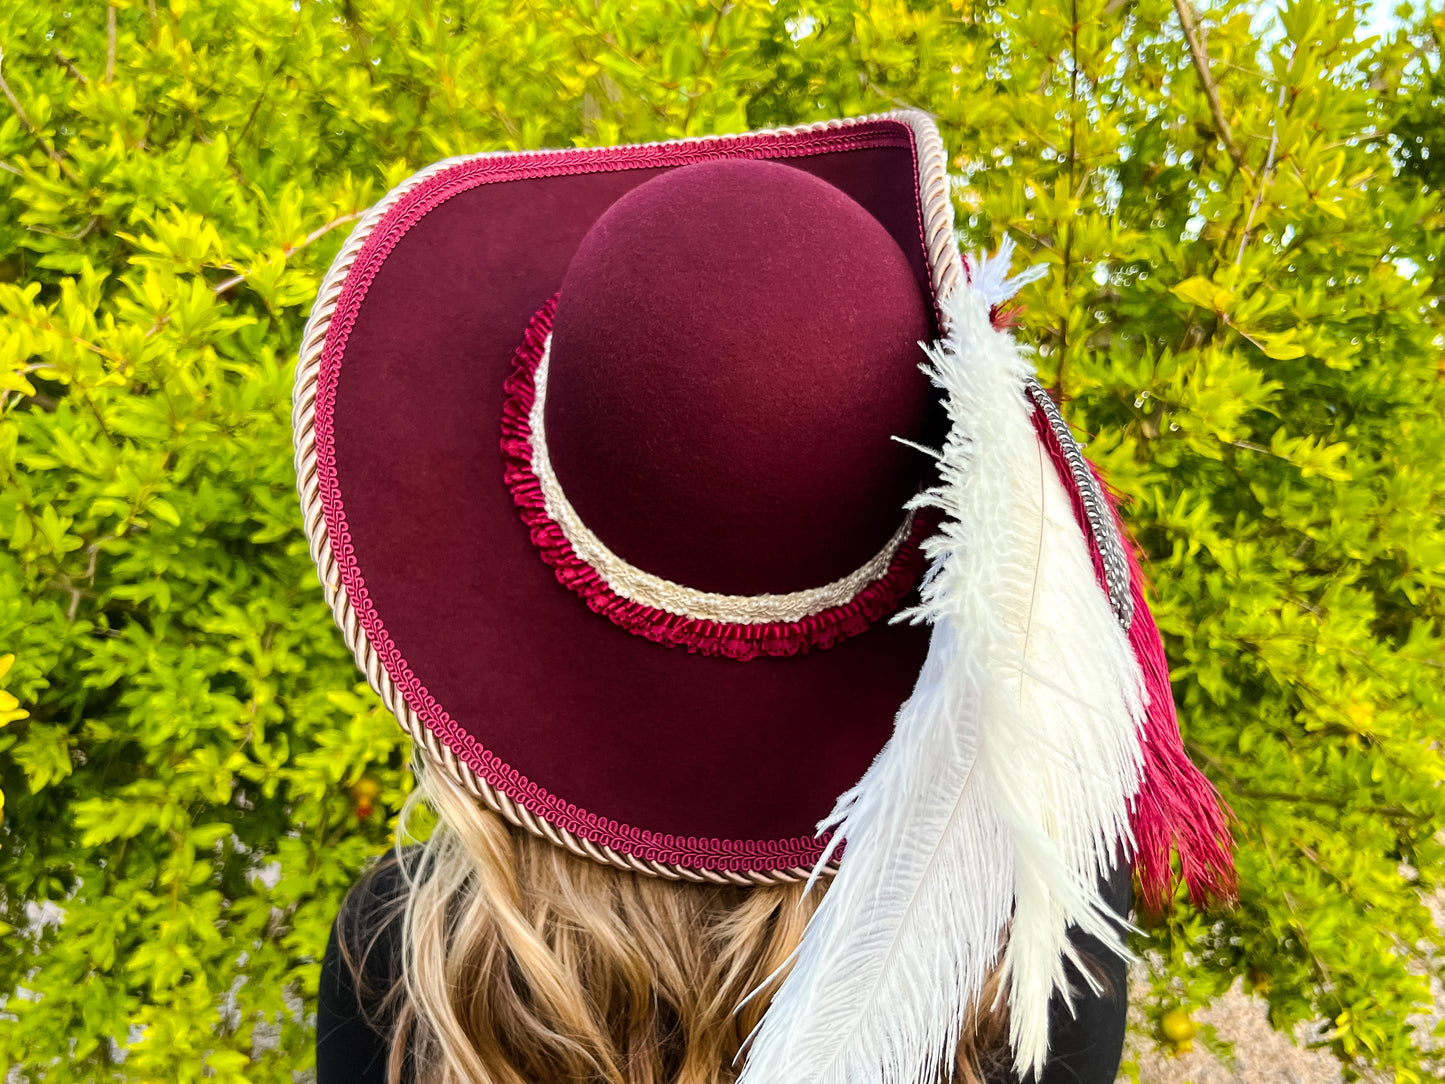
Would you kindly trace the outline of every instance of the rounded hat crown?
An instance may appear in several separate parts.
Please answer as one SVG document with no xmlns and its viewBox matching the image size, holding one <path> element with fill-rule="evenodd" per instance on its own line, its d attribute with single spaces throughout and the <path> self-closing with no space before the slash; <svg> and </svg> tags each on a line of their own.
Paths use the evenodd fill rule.
<svg viewBox="0 0 1445 1084">
<path fill-rule="evenodd" d="M 724 159 L 671 170 L 633 189 L 601 215 L 582 240 L 563 279 L 554 320 L 545 403 L 546 440 L 555 477 L 581 520 L 614 554 L 650 574 L 702 591 L 747 595 L 802 591 L 845 577 L 877 555 L 898 529 L 927 462 L 891 437 L 921 438 L 930 395 L 918 342 L 932 337 L 929 299 L 898 243 L 870 213 L 834 185 L 787 164 Z"/>
</svg>

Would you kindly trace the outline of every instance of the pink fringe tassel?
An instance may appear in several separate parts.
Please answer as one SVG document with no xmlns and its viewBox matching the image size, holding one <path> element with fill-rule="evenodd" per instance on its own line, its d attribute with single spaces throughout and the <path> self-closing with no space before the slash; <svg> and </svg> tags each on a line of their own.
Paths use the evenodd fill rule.
<svg viewBox="0 0 1445 1084">
<path fill-rule="evenodd" d="M 1178 851 L 1181 875 L 1196 906 L 1211 898 L 1234 898 L 1237 886 L 1232 857 L 1233 842 L 1226 817 L 1232 815 L 1213 785 L 1190 760 L 1181 740 L 1162 638 L 1147 604 L 1144 579 L 1135 545 L 1120 523 L 1112 497 L 1109 502 L 1129 558 L 1135 608 L 1129 639 L 1143 671 L 1148 699 L 1145 732 L 1145 776 L 1132 821 L 1137 846 L 1135 862 L 1143 905 L 1155 914 L 1165 909 L 1171 897 L 1174 878 L 1171 862 L 1171 848 Z"/>
<path fill-rule="evenodd" d="M 1119 517 L 1116 498 L 1100 478 L 1100 483 L 1129 559 L 1134 610 L 1128 636 L 1145 680 L 1147 703 L 1144 733 L 1144 777 L 1130 819 L 1136 842 L 1134 864 L 1139 884 L 1139 897 L 1145 909 L 1157 915 L 1169 905 L 1176 881 L 1170 853 L 1178 851 L 1180 876 L 1197 906 L 1213 899 L 1233 899 L 1237 888 L 1228 820 L 1233 816 L 1213 785 L 1188 758 L 1180 733 L 1162 638 L 1147 603 L 1144 577 L 1136 548 Z M 1045 417 L 1035 412 L 1035 428 L 1070 495 L 1076 520 L 1089 538 L 1099 583 L 1105 583 L 1103 561 L 1081 498 L 1074 485 L 1064 454 Z"/>
</svg>

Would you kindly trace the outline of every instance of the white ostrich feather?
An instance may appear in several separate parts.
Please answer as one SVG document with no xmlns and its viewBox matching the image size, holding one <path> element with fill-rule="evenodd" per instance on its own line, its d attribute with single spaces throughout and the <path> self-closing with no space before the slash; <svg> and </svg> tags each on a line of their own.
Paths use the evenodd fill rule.
<svg viewBox="0 0 1445 1084">
<path fill-rule="evenodd" d="M 1098 878 L 1134 846 L 1127 816 L 1142 774 L 1143 683 L 1135 657 L 1101 587 L 1065 490 L 1033 429 L 1024 383 L 1032 374 L 1009 335 L 992 328 L 989 310 L 1025 281 L 1007 278 L 1007 244 L 995 259 L 973 264 L 972 281 L 943 302 L 950 330 L 923 368 L 944 391 L 952 429 L 939 456 L 940 484 L 915 500 L 946 513 L 941 529 L 926 545 L 931 562 L 919 608 L 901 617 L 932 624 L 929 651 L 916 688 L 899 712 L 892 738 L 860 781 L 819 827 L 847 843 L 839 870 L 804 937 L 789 972 L 748 1046 L 740 1084 L 917 1084 L 934 1081 L 952 1063 L 963 1019 L 1001 955 L 1015 1066 L 1021 1075 L 1041 1069 L 1048 1051 L 1048 1003 L 1056 989 L 1072 1002 L 1063 960 L 1078 959 L 1065 934 L 1073 923 L 1125 956 L 1117 918 L 1099 894 Z"/>
</svg>

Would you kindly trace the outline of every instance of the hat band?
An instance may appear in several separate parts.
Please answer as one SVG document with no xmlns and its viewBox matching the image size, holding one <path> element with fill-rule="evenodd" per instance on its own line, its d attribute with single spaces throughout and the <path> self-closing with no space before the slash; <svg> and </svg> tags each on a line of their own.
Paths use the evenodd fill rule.
<svg viewBox="0 0 1445 1084">
<path fill-rule="evenodd" d="M 549 460 L 544 421 L 554 297 L 533 317 L 507 383 L 502 446 L 507 462 L 505 478 L 533 541 L 562 584 L 582 596 L 590 607 L 632 633 L 694 651 L 742 659 L 765 655 L 787 655 L 825 646 L 859 633 L 890 612 L 917 583 L 924 562 L 918 547 L 925 530 L 919 516 L 911 511 L 881 550 L 856 571 L 821 587 L 780 594 L 732 595 L 696 590 L 636 568 L 607 547 L 583 522 L 566 496 Z"/>
</svg>

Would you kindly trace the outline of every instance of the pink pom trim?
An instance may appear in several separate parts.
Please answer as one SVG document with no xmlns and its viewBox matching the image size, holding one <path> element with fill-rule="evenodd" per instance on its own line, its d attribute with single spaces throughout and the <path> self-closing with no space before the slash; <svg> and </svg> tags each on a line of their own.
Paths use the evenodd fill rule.
<svg viewBox="0 0 1445 1084">
<path fill-rule="evenodd" d="M 930 518 L 916 514 L 910 531 L 881 577 L 867 585 L 850 601 L 794 621 L 749 624 L 720 622 L 675 614 L 619 596 L 594 568 L 579 558 L 560 526 L 548 515 L 540 483 L 533 471 L 530 415 L 535 399 L 535 373 L 550 333 L 557 300 L 554 295 L 533 316 L 515 356 L 513 370 L 505 383 L 501 446 L 505 464 L 504 479 L 542 560 L 554 569 L 558 582 L 581 597 L 588 607 L 626 631 L 663 645 L 686 648 L 689 652 L 744 661 L 763 656 L 787 656 L 828 647 L 863 632 L 897 608 L 918 583 L 926 563 L 920 544 L 934 527 Z"/>
<path fill-rule="evenodd" d="M 1170 852 L 1178 851 L 1181 875 L 1196 906 L 1212 898 L 1234 898 L 1238 886 L 1232 858 L 1233 841 L 1226 817 L 1233 817 L 1214 786 L 1189 759 L 1180 734 L 1162 638 L 1147 604 L 1144 578 L 1136 548 L 1119 517 L 1116 498 L 1100 478 L 1100 485 L 1128 557 L 1134 610 L 1128 636 L 1144 677 L 1147 700 L 1143 740 L 1144 774 L 1130 820 L 1136 844 L 1134 859 L 1143 907 L 1156 914 L 1167 908 L 1176 881 Z M 1106 585 L 1103 560 L 1080 493 L 1075 488 L 1064 452 L 1046 418 L 1037 410 L 1034 415 L 1035 428 L 1070 496 L 1075 518 L 1088 538 L 1099 584 Z"/>
</svg>

